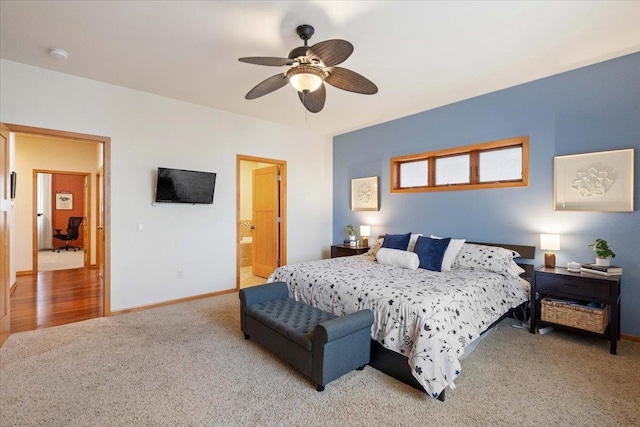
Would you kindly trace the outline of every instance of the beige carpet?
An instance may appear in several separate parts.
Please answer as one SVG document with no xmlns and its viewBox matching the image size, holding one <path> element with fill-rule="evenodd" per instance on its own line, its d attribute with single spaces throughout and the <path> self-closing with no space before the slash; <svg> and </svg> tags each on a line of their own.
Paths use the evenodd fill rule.
<svg viewBox="0 0 640 427">
<path fill-rule="evenodd" d="M 640 418 L 640 344 L 621 341 L 618 356 L 609 355 L 607 341 L 554 332 L 538 337 L 510 326 L 510 320 L 504 321 L 463 362 L 463 372 L 456 382 L 457 390 L 448 390 L 446 403 L 438 402 L 369 367 L 329 383 L 324 392 L 318 393 L 311 382 L 252 341 L 244 340 L 240 331 L 238 294 L 231 294 L 117 316 L 95 319 L 58 327 L 12 335 L 0 351 L 0 424 L 4 426 L 157 426 L 260 425 L 304 426 L 384 425 L 525 426 L 529 425 L 612 426 L 638 425 Z"/>
<path fill-rule="evenodd" d="M 82 268 L 84 265 L 84 251 L 80 250 L 74 251 L 67 251 L 63 250 L 58 253 L 50 250 L 38 251 L 38 271 L 44 271 L 61 270 L 65 269 Z"/>
</svg>

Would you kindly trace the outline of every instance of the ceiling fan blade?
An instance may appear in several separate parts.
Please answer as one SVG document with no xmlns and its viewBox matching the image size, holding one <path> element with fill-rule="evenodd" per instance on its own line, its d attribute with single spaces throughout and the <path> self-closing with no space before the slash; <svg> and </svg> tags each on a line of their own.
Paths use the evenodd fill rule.
<svg viewBox="0 0 640 427">
<path fill-rule="evenodd" d="M 312 113 L 316 113 L 320 112 L 323 108 L 325 103 L 326 97 L 326 89 L 323 83 L 319 88 L 312 92 L 305 93 L 301 92 L 297 92 L 301 101 L 307 110 Z"/>
<path fill-rule="evenodd" d="M 280 66 L 291 65 L 295 62 L 293 60 L 288 58 L 270 57 L 244 57 L 237 59 L 241 62 L 250 63 L 250 64 L 270 66 Z"/>
<path fill-rule="evenodd" d="M 354 49 L 353 45 L 348 41 L 337 39 L 332 39 L 315 44 L 307 50 L 307 56 L 311 59 L 317 59 L 323 62 L 325 66 L 330 67 L 341 63 L 347 59 L 352 53 Z"/>
<path fill-rule="evenodd" d="M 344 90 L 361 94 L 374 94 L 378 92 L 378 89 L 376 85 L 368 79 L 357 73 L 348 69 L 339 67 L 331 67 L 324 70 L 329 74 L 324 81 L 335 87 Z"/>
<path fill-rule="evenodd" d="M 244 98 L 248 100 L 255 99 L 270 93 L 284 86 L 288 83 L 288 79 L 281 73 L 268 78 L 257 85 L 248 92 Z"/>
</svg>

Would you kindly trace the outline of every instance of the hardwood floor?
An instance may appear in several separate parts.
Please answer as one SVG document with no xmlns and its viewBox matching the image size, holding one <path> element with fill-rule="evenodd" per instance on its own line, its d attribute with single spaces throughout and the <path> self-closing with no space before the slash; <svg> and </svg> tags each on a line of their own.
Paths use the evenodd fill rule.
<svg viewBox="0 0 640 427">
<path fill-rule="evenodd" d="M 98 269 L 79 268 L 77 269 L 39 272 L 35 275 L 17 277 L 17 285 L 10 298 L 11 322 L 11 333 L 20 332 L 61 325 L 102 316 L 103 299 L 102 282 L 99 276 Z"/>
</svg>

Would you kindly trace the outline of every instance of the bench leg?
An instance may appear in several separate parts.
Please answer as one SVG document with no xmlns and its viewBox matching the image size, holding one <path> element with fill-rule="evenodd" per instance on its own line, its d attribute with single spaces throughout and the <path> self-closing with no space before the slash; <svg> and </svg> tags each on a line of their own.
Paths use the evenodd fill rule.
<svg viewBox="0 0 640 427">
<path fill-rule="evenodd" d="M 250 337 L 248 334 L 244 334 L 244 338 L 247 339 L 251 338 Z"/>
<path fill-rule="evenodd" d="M 316 389 L 319 393 L 320 392 L 324 391 L 325 387 L 326 386 L 318 385 Z"/>
</svg>

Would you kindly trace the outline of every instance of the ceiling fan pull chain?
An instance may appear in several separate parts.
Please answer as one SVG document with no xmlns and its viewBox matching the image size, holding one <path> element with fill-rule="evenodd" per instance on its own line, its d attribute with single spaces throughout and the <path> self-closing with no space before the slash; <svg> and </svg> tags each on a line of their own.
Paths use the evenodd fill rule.
<svg viewBox="0 0 640 427">
<path fill-rule="evenodd" d="M 305 113 L 305 124 L 309 123 L 308 122 L 308 109 L 306 108 L 304 109 Z M 307 104 L 304 104 L 305 99 L 307 95 L 307 93 L 305 92 L 303 92 L 303 104 L 305 105 Z"/>
</svg>

